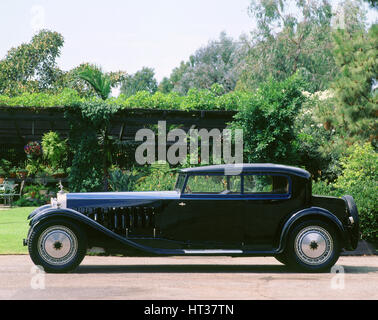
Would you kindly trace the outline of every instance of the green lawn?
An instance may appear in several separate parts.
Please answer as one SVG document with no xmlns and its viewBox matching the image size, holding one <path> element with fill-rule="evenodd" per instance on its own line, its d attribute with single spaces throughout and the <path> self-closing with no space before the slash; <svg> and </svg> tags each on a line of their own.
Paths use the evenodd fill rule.
<svg viewBox="0 0 378 320">
<path fill-rule="evenodd" d="M 27 254 L 28 252 L 27 247 L 23 247 L 22 240 L 26 238 L 29 227 L 28 222 L 26 219 L 29 214 L 36 208 L 34 207 L 22 207 L 18 208 L 14 208 L 7 210 L 0 210 L 0 254 Z"/>
</svg>

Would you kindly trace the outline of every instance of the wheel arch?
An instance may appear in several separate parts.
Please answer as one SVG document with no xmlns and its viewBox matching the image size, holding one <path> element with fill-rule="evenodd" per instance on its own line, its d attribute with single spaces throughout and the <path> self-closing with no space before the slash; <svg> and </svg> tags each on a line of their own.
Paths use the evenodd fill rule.
<svg viewBox="0 0 378 320">
<path fill-rule="evenodd" d="M 281 232 L 280 241 L 279 252 L 283 252 L 286 247 L 290 232 L 292 230 L 299 224 L 305 221 L 310 220 L 320 220 L 324 222 L 328 223 L 336 230 L 341 242 L 343 248 L 346 243 L 346 231 L 341 221 L 333 214 L 329 211 L 323 208 L 316 207 L 312 207 L 300 211 L 291 216 L 285 223 Z"/>
</svg>

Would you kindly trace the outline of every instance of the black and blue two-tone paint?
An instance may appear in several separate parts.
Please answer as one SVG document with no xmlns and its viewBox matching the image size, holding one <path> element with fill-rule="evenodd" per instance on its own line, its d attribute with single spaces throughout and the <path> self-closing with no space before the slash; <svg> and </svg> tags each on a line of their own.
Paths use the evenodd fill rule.
<svg viewBox="0 0 378 320">
<path fill-rule="evenodd" d="M 80 263 L 89 248 L 100 247 L 109 252 L 122 253 L 126 255 L 217 255 L 240 256 L 273 256 L 283 263 L 309 271 L 323 271 L 335 264 L 342 250 L 352 250 L 356 248 L 359 235 L 359 225 L 357 209 L 352 196 L 345 196 L 341 198 L 314 196 L 311 190 L 311 175 L 303 169 L 275 164 L 243 164 L 232 170 L 232 165 L 218 165 L 184 169 L 180 171 L 173 191 L 151 192 L 59 193 L 52 203 L 36 209 L 29 215 L 30 229 L 24 244 L 28 246 L 32 260 L 49 272 L 66 272 L 75 269 Z M 200 180 L 212 182 L 213 189 L 202 190 L 194 184 Z"/>
</svg>

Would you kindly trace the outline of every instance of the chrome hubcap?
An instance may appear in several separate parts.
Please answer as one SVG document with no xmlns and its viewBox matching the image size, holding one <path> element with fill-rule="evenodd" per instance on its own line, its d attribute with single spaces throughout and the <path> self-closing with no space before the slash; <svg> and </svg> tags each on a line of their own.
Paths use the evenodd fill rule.
<svg viewBox="0 0 378 320">
<path fill-rule="evenodd" d="M 316 226 L 310 226 L 300 231 L 295 240 L 295 249 L 296 253 L 300 260 L 308 264 L 315 265 L 319 265 L 323 263 L 328 260 L 332 253 L 333 249 L 333 243 L 331 235 L 323 228 Z"/>
<path fill-rule="evenodd" d="M 38 246 L 39 254 L 44 260 L 50 264 L 59 265 L 63 265 L 67 263 L 75 257 L 77 250 L 77 239 L 75 235 L 71 230 L 64 226 L 53 226 L 46 229 L 41 235 L 39 239 Z"/>
</svg>

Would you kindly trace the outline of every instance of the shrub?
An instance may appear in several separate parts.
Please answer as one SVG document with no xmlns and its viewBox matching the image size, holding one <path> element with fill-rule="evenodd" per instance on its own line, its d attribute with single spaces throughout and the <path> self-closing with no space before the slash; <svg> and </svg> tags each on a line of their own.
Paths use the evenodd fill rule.
<svg viewBox="0 0 378 320">
<path fill-rule="evenodd" d="M 141 173 L 135 170 L 127 171 L 123 171 L 117 168 L 118 169 L 112 170 L 109 173 L 109 185 L 113 192 L 114 191 L 133 191 L 135 188 L 136 184 L 141 177 L 143 177 Z"/>
<path fill-rule="evenodd" d="M 107 190 L 106 178 L 107 176 L 107 170 L 110 166 L 111 162 L 111 142 L 107 135 L 107 127 L 112 116 L 118 111 L 118 107 L 114 106 L 110 106 L 101 100 L 92 100 L 94 101 L 83 103 L 80 107 L 80 113 L 73 110 L 67 114 L 71 126 L 70 139 L 70 143 L 74 154 L 71 169 L 69 175 L 69 182 L 70 190 L 74 192 L 85 192 Z"/>
<path fill-rule="evenodd" d="M 49 197 L 47 193 L 43 193 L 39 192 L 42 190 L 46 190 L 48 192 L 52 190 L 48 190 L 46 186 L 42 185 L 29 185 L 24 187 L 23 195 L 18 200 L 14 202 L 14 205 L 23 207 L 24 206 L 40 206 L 45 204 L 49 202 Z"/>
<path fill-rule="evenodd" d="M 51 131 L 44 134 L 42 140 L 42 146 L 43 154 L 46 159 L 53 169 L 57 169 L 63 167 L 67 157 L 67 146 L 65 140 L 61 140 L 58 133 Z"/>
<path fill-rule="evenodd" d="M 69 88 L 64 88 L 61 92 L 57 94 L 39 93 L 23 93 L 17 96 L 11 97 L 0 95 L 0 105 L 5 106 L 14 106 L 37 107 L 42 107 L 65 106 L 75 106 L 79 104 L 84 101 L 79 95 L 77 91 Z"/>
<path fill-rule="evenodd" d="M 377 198 L 378 190 L 377 182 L 378 156 L 369 142 L 363 145 L 355 144 L 349 150 L 349 155 L 341 158 L 341 164 L 343 168 L 343 172 L 334 183 L 329 184 L 324 181 L 318 181 L 313 184 L 313 193 L 340 197 L 347 194 L 351 195 L 355 199 L 359 213 L 362 238 L 375 242 L 378 242 L 378 214 L 377 210 L 378 204 Z"/>
<path fill-rule="evenodd" d="M 170 169 L 168 164 L 155 163 L 151 165 L 148 170 L 146 175 L 138 180 L 135 190 L 138 191 L 164 191 L 173 190 L 176 180 L 177 175 L 174 171 Z"/>
<path fill-rule="evenodd" d="M 175 92 L 166 93 L 158 92 L 152 94 L 147 91 L 140 91 L 128 97 L 123 94 L 116 98 L 113 97 L 106 100 L 105 104 L 109 106 L 116 106 L 122 108 L 137 108 L 156 109 L 179 110 L 238 110 L 242 104 L 246 103 L 251 93 L 237 92 L 232 92 L 225 94 L 221 94 L 223 91 L 222 87 L 214 85 L 210 90 L 202 89 L 191 89 L 186 96 L 181 96 Z M 11 97 L 0 95 L 0 106 L 49 107 L 60 106 L 67 107 L 76 107 L 84 104 L 97 102 L 102 100 L 96 97 L 81 98 L 77 91 L 69 88 L 65 88 L 59 94 L 35 93 L 25 93 L 15 97 Z"/>
<path fill-rule="evenodd" d="M 260 162 L 270 162 L 295 164 L 299 163 L 297 152 L 296 139 L 296 133 L 294 129 L 294 124 L 302 104 L 305 99 L 301 92 L 301 81 L 295 77 L 291 77 L 284 81 L 280 82 L 271 80 L 263 84 L 255 94 L 251 96 L 234 117 L 232 129 L 243 129 L 244 151 L 244 157 L 249 163 Z"/>
</svg>

